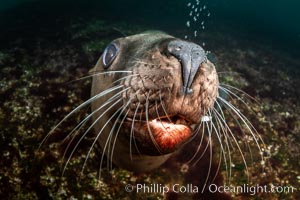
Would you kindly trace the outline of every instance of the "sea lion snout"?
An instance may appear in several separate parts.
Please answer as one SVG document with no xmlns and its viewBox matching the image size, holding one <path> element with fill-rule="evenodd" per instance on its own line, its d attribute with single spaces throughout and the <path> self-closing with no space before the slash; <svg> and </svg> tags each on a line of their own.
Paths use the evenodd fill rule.
<svg viewBox="0 0 300 200">
<path fill-rule="evenodd" d="M 178 59 L 182 66 L 182 79 L 183 84 L 181 90 L 181 95 L 190 94 L 194 91 L 191 88 L 192 83 L 197 72 L 202 63 L 207 61 L 207 58 L 205 52 L 202 47 L 194 43 L 189 42 L 176 39 L 177 40 L 172 40 L 168 45 L 168 52 L 172 55 L 176 57 Z"/>
</svg>

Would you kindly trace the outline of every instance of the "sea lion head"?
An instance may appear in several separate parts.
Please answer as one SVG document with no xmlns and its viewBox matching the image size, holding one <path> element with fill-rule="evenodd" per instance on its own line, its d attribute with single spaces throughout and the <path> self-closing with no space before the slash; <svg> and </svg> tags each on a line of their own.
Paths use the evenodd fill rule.
<svg viewBox="0 0 300 200">
<path fill-rule="evenodd" d="M 141 34 L 116 39 L 109 44 L 95 66 L 91 94 L 96 99 L 92 102 L 93 124 L 97 138 L 105 152 L 116 163 L 128 169 L 135 168 L 130 164 L 136 155 L 147 157 L 167 157 L 188 142 L 195 135 L 203 117 L 213 106 L 218 94 L 218 77 L 214 65 L 208 60 L 202 47 L 194 43 L 182 40 L 161 32 L 146 32 Z"/>
</svg>

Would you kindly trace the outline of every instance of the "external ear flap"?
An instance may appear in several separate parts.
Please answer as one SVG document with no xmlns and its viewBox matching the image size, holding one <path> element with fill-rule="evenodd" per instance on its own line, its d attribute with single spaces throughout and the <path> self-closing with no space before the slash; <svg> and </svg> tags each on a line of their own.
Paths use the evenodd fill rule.
<svg viewBox="0 0 300 200">
<path fill-rule="evenodd" d="M 106 47 L 102 56 L 102 61 L 104 69 L 108 69 L 118 54 L 119 50 L 118 46 L 114 43 L 109 44 L 107 47 Z"/>
</svg>

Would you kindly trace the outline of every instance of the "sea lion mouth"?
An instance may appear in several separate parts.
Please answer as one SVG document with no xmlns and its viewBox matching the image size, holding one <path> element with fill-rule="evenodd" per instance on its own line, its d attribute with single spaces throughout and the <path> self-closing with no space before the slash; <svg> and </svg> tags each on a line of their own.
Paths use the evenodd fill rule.
<svg viewBox="0 0 300 200">
<path fill-rule="evenodd" d="M 127 137 L 130 137 L 130 140 L 136 144 L 136 147 L 139 152 L 150 155 L 154 155 L 165 154 L 173 152 L 180 148 L 183 144 L 187 143 L 192 136 L 194 132 L 196 125 L 190 122 L 183 117 L 178 115 L 172 115 L 174 116 L 157 117 L 159 118 L 144 120 L 136 120 L 134 121 L 130 118 L 126 118 L 122 125 L 125 128 L 132 131 L 127 132 Z"/>
</svg>

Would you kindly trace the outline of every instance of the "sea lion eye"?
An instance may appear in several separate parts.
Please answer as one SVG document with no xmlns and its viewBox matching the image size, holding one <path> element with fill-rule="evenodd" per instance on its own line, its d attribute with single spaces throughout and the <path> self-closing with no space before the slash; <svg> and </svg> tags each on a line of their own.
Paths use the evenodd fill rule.
<svg viewBox="0 0 300 200">
<path fill-rule="evenodd" d="M 102 57 L 102 61 L 105 69 L 107 69 L 111 64 L 115 58 L 119 51 L 118 46 L 117 48 L 116 44 L 112 43 L 108 45 L 105 49 Z"/>
</svg>

